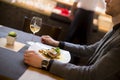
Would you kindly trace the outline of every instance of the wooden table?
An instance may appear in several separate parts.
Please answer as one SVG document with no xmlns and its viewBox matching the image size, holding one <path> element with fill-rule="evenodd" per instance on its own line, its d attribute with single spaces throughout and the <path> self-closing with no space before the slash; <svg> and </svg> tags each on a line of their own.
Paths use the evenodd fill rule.
<svg viewBox="0 0 120 80">
<path fill-rule="evenodd" d="M 15 31 L 17 33 L 17 37 L 16 42 L 18 42 L 25 45 L 20 49 L 21 50 L 15 51 L 12 49 L 10 49 L 0 46 L 0 64 L 2 65 L 0 65 L 0 80 L 3 79 L 1 80 L 5 80 L 5 78 L 6 77 L 11 80 L 11 79 L 14 80 L 42 80 L 40 79 L 45 80 L 63 80 L 63 79 L 48 72 L 43 70 L 38 69 L 31 67 L 30 67 L 23 62 L 24 56 L 23 58 L 24 51 L 28 49 L 29 45 L 27 44 L 26 43 L 27 40 L 31 40 L 31 39 L 33 35 L 31 34 L 26 33 L 22 31 L 17 30 L 3 26 L 0 25 L 0 39 L 2 38 L 6 39 L 5 38 L 8 33 L 8 32 L 13 31 Z M 34 41 L 39 41 L 40 39 L 40 37 L 36 36 L 34 36 Z M 3 42 L 1 41 L 0 41 L 1 44 Z M 1 77 L 1 76 L 5 76 L 3 77 Z"/>
</svg>

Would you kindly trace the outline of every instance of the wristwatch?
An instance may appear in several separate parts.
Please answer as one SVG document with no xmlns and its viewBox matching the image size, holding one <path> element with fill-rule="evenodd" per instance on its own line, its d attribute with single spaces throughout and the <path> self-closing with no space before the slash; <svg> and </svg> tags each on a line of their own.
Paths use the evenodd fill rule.
<svg viewBox="0 0 120 80">
<path fill-rule="evenodd" d="M 41 64 L 41 68 L 45 70 L 47 70 L 47 68 L 49 64 L 49 60 L 43 60 Z"/>
</svg>

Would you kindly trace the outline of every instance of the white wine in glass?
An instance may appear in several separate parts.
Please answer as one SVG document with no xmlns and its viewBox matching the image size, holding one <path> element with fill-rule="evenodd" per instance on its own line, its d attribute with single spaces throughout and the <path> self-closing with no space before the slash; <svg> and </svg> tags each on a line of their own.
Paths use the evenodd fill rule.
<svg viewBox="0 0 120 80">
<path fill-rule="evenodd" d="M 42 26 L 42 18 L 38 17 L 32 17 L 30 24 L 30 29 L 32 32 L 34 37 L 35 33 L 39 32 Z M 35 43 L 33 42 L 33 38 L 32 36 L 32 41 L 29 41 L 28 44 Z"/>
<path fill-rule="evenodd" d="M 40 27 L 36 25 L 31 24 L 30 27 L 30 29 L 33 33 L 34 34 L 40 31 L 41 27 Z"/>
</svg>

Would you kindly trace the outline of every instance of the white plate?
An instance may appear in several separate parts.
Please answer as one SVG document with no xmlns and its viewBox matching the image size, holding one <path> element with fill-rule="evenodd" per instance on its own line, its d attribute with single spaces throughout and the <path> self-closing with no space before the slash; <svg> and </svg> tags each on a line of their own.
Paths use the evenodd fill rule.
<svg viewBox="0 0 120 80">
<path fill-rule="evenodd" d="M 53 47 L 51 46 L 40 43 L 36 43 L 32 45 L 27 49 L 29 50 L 33 50 L 37 53 L 40 53 L 38 51 L 41 49 L 51 49 Z M 54 59 L 64 63 L 68 63 L 71 59 L 71 57 L 69 51 L 67 51 L 60 49 L 61 55 L 60 53 L 60 58 L 58 59 Z"/>
</svg>

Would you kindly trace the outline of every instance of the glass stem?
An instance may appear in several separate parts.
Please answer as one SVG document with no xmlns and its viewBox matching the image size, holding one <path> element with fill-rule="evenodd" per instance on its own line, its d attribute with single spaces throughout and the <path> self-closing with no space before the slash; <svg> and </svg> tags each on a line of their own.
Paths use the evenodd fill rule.
<svg viewBox="0 0 120 80">
<path fill-rule="evenodd" d="M 35 32 L 34 34 L 33 32 L 32 40 L 33 42 L 34 38 Z"/>
</svg>

